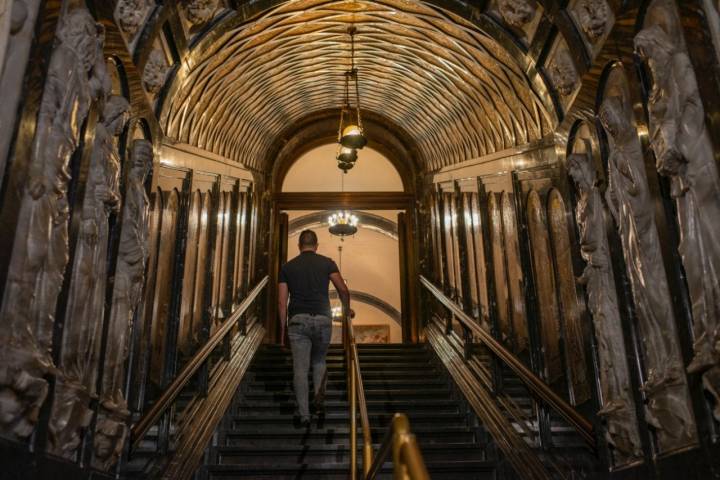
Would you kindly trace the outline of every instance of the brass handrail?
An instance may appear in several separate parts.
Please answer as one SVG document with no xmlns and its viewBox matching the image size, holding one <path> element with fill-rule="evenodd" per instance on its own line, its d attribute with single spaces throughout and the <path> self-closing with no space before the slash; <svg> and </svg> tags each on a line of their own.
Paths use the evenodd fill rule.
<svg viewBox="0 0 720 480">
<path fill-rule="evenodd" d="M 208 358 L 214 349 L 218 346 L 237 323 L 240 318 L 254 301 L 269 281 L 269 276 L 264 276 L 231 315 L 186 364 L 180 372 L 165 390 L 157 401 L 151 408 L 131 429 L 131 448 L 136 448 L 145 435 L 171 405 L 182 390 L 193 376 Z"/>
<path fill-rule="evenodd" d="M 420 280 L 422 284 L 436 299 L 452 312 L 454 316 L 497 356 L 500 360 L 510 367 L 513 371 L 533 393 L 558 413 L 575 428 L 587 444 L 592 448 L 596 449 L 596 442 L 591 422 L 560 397 L 542 380 L 531 371 L 513 354 L 508 350 L 489 333 L 480 327 L 475 320 L 463 311 L 464 310 L 449 298 L 424 276 L 420 275 Z"/>
<path fill-rule="evenodd" d="M 391 425 L 388 429 L 372 465 L 366 475 L 366 480 L 373 480 L 392 451 L 394 468 L 393 479 L 398 480 L 429 480 L 430 477 L 415 437 L 411 432 L 408 418 L 405 414 L 395 413 Z"/>
<path fill-rule="evenodd" d="M 359 405 L 361 425 L 363 437 L 363 478 L 367 474 L 372 463 L 372 439 L 371 435 L 363 382 L 359 362 L 354 334 L 349 318 L 345 316 L 343 322 L 343 337 L 345 350 L 348 387 L 348 395 L 350 415 L 350 464 L 352 480 L 357 479 L 357 427 L 356 416 Z"/>
</svg>

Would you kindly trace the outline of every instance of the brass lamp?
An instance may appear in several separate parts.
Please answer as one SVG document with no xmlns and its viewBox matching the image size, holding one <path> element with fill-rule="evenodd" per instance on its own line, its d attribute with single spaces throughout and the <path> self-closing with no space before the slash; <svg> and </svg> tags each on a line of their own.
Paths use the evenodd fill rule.
<svg viewBox="0 0 720 480">
<path fill-rule="evenodd" d="M 340 118 L 338 130 L 338 142 L 339 146 L 336 158 L 339 162 L 338 167 L 344 171 L 345 173 L 354 166 L 354 163 L 357 159 L 357 150 L 361 149 L 368 143 L 363 131 L 360 109 L 360 101 L 358 81 L 358 71 L 354 63 L 354 35 L 356 31 L 356 27 L 352 26 L 347 29 L 351 42 L 351 68 L 345 72 L 345 103 L 340 113 Z M 351 106 L 350 95 L 350 88 L 351 82 L 355 88 L 355 105 Z M 353 110 L 356 118 L 353 120 Z"/>
<path fill-rule="evenodd" d="M 340 140 L 341 145 L 347 148 L 357 149 L 361 149 L 367 144 L 367 140 L 363 133 L 363 130 L 358 125 L 350 124 L 343 129 L 342 134 Z"/>
<path fill-rule="evenodd" d="M 336 158 L 340 163 L 354 163 L 357 159 L 357 152 L 355 148 L 351 148 L 344 146 L 340 145 Z"/>
</svg>

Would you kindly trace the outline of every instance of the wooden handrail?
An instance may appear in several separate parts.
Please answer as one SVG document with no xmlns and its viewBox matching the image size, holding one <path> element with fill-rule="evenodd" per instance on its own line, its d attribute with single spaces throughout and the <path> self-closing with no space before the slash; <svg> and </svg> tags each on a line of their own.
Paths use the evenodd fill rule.
<svg viewBox="0 0 720 480">
<path fill-rule="evenodd" d="M 394 478 L 417 480 L 429 480 L 430 476 L 425 465 L 422 454 L 415 438 L 410 429 L 409 421 L 406 415 L 401 413 L 396 413 L 393 417 L 392 423 L 388 429 L 372 465 L 366 473 L 365 480 L 373 480 L 379 472 L 383 464 L 387 459 L 391 452 L 393 456 Z"/>
<path fill-rule="evenodd" d="M 165 390 L 157 401 L 151 408 L 131 429 L 131 448 L 136 448 L 149 429 L 154 425 L 171 405 L 182 390 L 193 376 L 208 358 L 212 352 L 232 329 L 240 318 L 254 301 L 269 281 L 269 277 L 265 276 L 253 289 L 222 325 L 195 354 L 187 363 L 180 372 Z"/>
<path fill-rule="evenodd" d="M 483 329 L 458 305 L 449 298 L 428 279 L 420 274 L 420 280 L 423 286 L 441 303 L 452 312 L 455 317 L 483 343 L 522 380 L 525 385 L 538 397 L 558 413 L 575 428 L 588 445 L 592 448 L 596 449 L 596 441 L 591 423 L 558 395 L 541 379 L 525 366 L 523 362 L 508 350 L 489 333 Z"/>
<path fill-rule="evenodd" d="M 347 363 L 349 407 L 350 413 L 351 470 L 351 479 L 357 479 L 357 447 L 356 404 L 360 411 L 361 426 L 363 437 L 363 477 L 367 474 L 372 463 L 372 440 L 369 423 L 364 387 L 353 329 L 349 318 L 344 316 L 344 340 Z"/>
</svg>

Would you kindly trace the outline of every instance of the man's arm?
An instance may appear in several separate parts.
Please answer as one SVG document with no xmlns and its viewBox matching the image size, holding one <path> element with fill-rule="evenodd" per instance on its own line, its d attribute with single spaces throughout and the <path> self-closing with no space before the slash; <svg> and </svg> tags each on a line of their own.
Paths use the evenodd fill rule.
<svg viewBox="0 0 720 480">
<path fill-rule="evenodd" d="M 339 272 L 335 272 L 330 274 L 330 278 L 337 292 L 342 304 L 344 314 L 352 318 L 354 316 L 354 312 L 350 308 L 350 293 L 344 280 Z"/>
<path fill-rule="evenodd" d="M 283 282 L 278 284 L 278 307 L 280 326 L 280 344 L 285 346 L 285 332 L 287 319 L 288 297 L 288 284 Z"/>
</svg>

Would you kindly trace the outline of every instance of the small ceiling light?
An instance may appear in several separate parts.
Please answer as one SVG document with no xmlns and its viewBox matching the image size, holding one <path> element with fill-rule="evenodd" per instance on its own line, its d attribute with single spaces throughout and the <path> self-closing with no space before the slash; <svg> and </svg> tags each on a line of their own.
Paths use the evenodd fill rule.
<svg viewBox="0 0 720 480">
<path fill-rule="evenodd" d="M 342 237 L 354 235 L 357 231 L 358 218 L 349 211 L 340 211 L 333 214 L 328 218 L 329 228 L 329 232 L 333 235 Z"/>
<path fill-rule="evenodd" d="M 357 159 L 357 153 L 356 149 L 340 146 L 337 154 L 336 159 L 341 163 L 354 163 Z"/>
<path fill-rule="evenodd" d="M 367 139 L 364 135 L 362 124 L 360 108 L 360 100 L 358 78 L 358 70 L 355 66 L 354 61 L 354 55 L 355 51 L 354 42 L 354 36 L 356 32 L 356 28 L 352 26 L 347 29 L 351 42 L 351 61 L 350 70 L 345 72 L 345 102 L 340 115 L 340 120 L 338 130 L 338 142 L 340 146 L 337 157 L 337 159 L 342 166 L 338 166 L 345 172 L 352 167 L 351 163 L 355 162 L 357 158 L 357 154 L 356 150 L 361 149 L 367 144 Z M 350 97 L 350 88 L 351 82 L 354 86 L 355 92 L 355 102 L 354 109 L 351 104 Z M 351 118 L 354 110 L 356 119 Z"/>
</svg>

